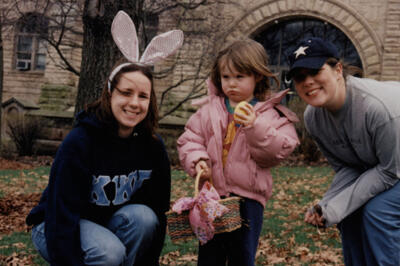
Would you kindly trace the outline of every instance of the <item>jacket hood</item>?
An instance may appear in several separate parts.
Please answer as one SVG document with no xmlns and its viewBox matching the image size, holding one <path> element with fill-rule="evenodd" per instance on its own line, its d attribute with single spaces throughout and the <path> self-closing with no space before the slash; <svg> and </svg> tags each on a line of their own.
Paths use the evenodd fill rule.
<svg viewBox="0 0 400 266">
<path fill-rule="evenodd" d="M 107 122 L 103 122 L 98 119 L 95 113 L 83 111 L 81 111 L 76 117 L 75 127 L 82 126 L 94 129 L 99 130 L 105 134 L 119 138 L 117 131 L 116 125 L 112 125 Z M 147 132 L 144 128 L 142 123 L 138 123 L 140 124 L 136 125 L 133 132 L 137 135 L 145 135 L 148 133 Z"/>
<path fill-rule="evenodd" d="M 83 126 L 81 125 L 97 128 L 103 128 L 104 126 L 98 119 L 94 113 L 88 113 L 85 111 L 81 111 L 76 117 L 76 122 L 75 126 Z"/>
<path fill-rule="evenodd" d="M 208 102 L 209 96 L 222 96 L 220 97 L 224 96 L 220 94 L 218 90 L 213 83 L 209 77 L 206 81 L 207 89 L 207 96 L 198 99 L 194 99 L 191 103 L 192 105 L 197 107 L 200 106 L 201 106 Z"/>
<path fill-rule="evenodd" d="M 271 107 L 271 105 L 274 106 L 279 105 L 282 99 L 289 91 L 289 89 L 285 89 L 287 90 L 283 90 L 276 93 L 272 93 L 269 98 L 268 97 L 265 101 L 259 102 L 259 105 L 256 105 L 256 110 L 263 111 L 265 110 L 263 109 L 267 109 Z"/>
</svg>

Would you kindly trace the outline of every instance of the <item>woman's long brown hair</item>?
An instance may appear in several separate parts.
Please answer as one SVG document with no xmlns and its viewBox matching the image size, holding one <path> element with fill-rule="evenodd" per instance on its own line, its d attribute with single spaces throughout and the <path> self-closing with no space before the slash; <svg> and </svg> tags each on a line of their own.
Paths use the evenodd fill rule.
<svg viewBox="0 0 400 266">
<path fill-rule="evenodd" d="M 158 126 L 158 112 L 156 96 L 154 89 L 154 85 L 152 72 L 150 67 L 136 64 L 132 63 L 122 68 L 114 77 L 110 82 L 111 84 L 110 91 L 108 87 L 108 82 L 104 82 L 106 83 L 102 91 L 100 98 L 85 107 L 85 110 L 90 113 L 95 113 L 97 118 L 102 122 L 111 127 L 111 130 L 117 132 L 118 128 L 118 123 L 114 116 L 112 112 L 111 105 L 111 96 L 116 86 L 120 82 L 121 77 L 124 73 L 133 72 L 140 72 L 146 76 L 150 80 L 151 84 L 151 90 L 149 108 L 146 117 L 136 127 L 136 129 L 145 131 L 149 133 L 155 138 L 155 133 Z M 124 62 L 119 61 L 114 68 L 118 66 Z"/>
</svg>

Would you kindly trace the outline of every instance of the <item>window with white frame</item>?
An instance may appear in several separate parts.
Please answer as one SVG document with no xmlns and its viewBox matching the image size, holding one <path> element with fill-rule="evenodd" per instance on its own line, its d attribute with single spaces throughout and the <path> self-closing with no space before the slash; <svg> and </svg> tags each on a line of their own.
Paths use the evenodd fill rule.
<svg viewBox="0 0 400 266">
<path fill-rule="evenodd" d="M 29 13 L 19 19 L 17 26 L 15 58 L 15 68 L 21 71 L 27 71 L 31 70 L 44 71 L 46 64 L 47 42 L 45 41 L 48 31 L 48 19 L 39 14 Z"/>
</svg>

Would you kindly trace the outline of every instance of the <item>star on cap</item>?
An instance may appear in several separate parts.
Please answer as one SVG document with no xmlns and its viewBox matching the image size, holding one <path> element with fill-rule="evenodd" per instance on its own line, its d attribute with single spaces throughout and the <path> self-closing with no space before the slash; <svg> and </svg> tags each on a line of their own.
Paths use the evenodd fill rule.
<svg viewBox="0 0 400 266">
<path fill-rule="evenodd" d="M 309 48 L 309 46 L 301 46 L 293 53 L 296 55 L 295 58 L 296 60 L 298 56 L 302 55 L 306 55 L 305 50 Z"/>
</svg>

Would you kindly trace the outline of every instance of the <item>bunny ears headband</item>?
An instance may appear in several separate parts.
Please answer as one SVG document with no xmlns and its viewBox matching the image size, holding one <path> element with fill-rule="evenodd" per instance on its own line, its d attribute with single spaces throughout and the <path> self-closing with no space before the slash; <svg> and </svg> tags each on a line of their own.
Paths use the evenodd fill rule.
<svg viewBox="0 0 400 266">
<path fill-rule="evenodd" d="M 145 65 L 152 65 L 174 53 L 182 46 L 183 40 L 183 32 L 180 30 L 173 30 L 160 34 L 153 38 L 145 50 L 139 60 L 139 44 L 134 23 L 130 18 L 128 14 L 123 11 L 119 11 L 114 19 L 111 27 L 111 31 L 114 41 L 123 55 L 130 63 L 124 63 L 115 68 L 111 73 L 108 80 L 108 90 L 111 90 L 111 82 L 117 73 L 124 67 L 133 63 Z"/>
</svg>

